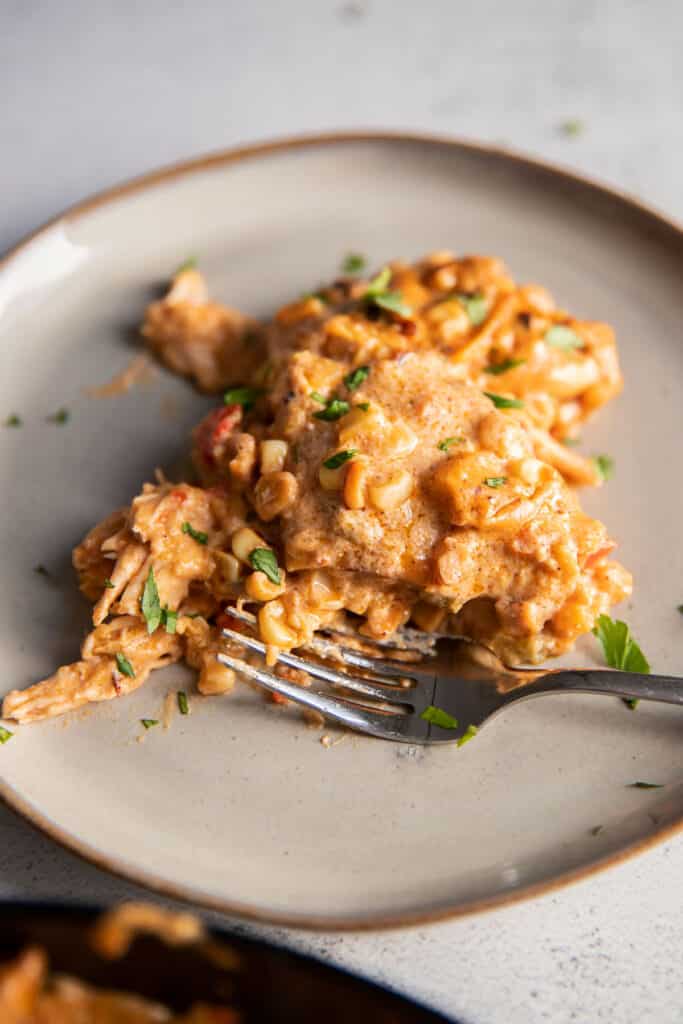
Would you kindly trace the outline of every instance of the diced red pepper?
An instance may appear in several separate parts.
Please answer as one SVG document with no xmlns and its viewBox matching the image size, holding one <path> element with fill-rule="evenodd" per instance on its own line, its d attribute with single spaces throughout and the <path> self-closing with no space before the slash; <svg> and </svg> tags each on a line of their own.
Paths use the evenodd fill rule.
<svg viewBox="0 0 683 1024">
<path fill-rule="evenodd" d="M 219 448 L 227 439 L 241 421 L 243 411 L 240 405 L 233 404 L 221 407 L 214 410 L 206 416 L 197 429 L 196 435 L 196 442 L 204 462 L 209 466 L 215 465 Z"/>
</svg>

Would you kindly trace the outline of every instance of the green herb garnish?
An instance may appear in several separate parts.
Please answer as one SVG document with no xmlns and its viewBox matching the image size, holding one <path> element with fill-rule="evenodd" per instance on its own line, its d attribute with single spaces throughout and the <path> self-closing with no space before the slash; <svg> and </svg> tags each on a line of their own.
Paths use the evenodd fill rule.
<svg viewBox="0 0 683 1024">
<path fill-rule="evenodd" d="M 510 398 L 493 393 L 485 392 L 484 393 L 493 403 L 496 408 L 503 409 L 519 409 L 524 407 L 524 403 L 522 400 L 514 398 Z"/>
<path fill-rule="evenodd" d="M 368 402 L 358 402 L 354 407 L 366 412 L 368 411 L 370 407 L 370 403 Z"/>
<path fill-rule="evenodd" d="M 472 295 L 458 294 L 456 297 L 465 310 L 472 325 L 478 326 L 485 321 L 488 311 L 489 303 L 485 296 L 479 292 Z"/>
<path fill-rule="evenodd" d="M 198 262 L 196 257 L 193 256 L 189 257 L 183 262 L 178 266 L 175 272 L 175 276 L 187 271 L 192 270 L 197 268 Z"/>
<path fill-rule="evenodd" d="M 683 604 L 677 606 L 677 611 L 681 614 L 683 615 Z"/>
<path fill-rule="evenodd" d="M 442 451 L 447 452 L 453 444 L 458 444 L 463 443 L 465 439 L 459 436 L 452 436 L 444 439 L 437 444 L 437 448 Z"/>
<path fill-rule="evenodd" d="M 249 555 L 249 562 L 255 570 L 263 572 L 269 580 L 275 584 L 280 584 L 281 580 L 281 575 L 276 556 L 272 550 L 267 548 L 255 548 Z"/>
<path fill-rule="evenodd" d="M 592 631 L 601 643 L 607 664 L 615 669 L 644 674 L 650 673 L 650 666 L 644 654 L 631 634 L 627 624 L 619 620 L 615 621 L 605 614 L 599 616 Z"/>
<path fill-rule="evenodd" d="M 458 728 L 458 720 L 444 710 L 435 706 L 430 705 L 421 713 L 420 717 L 431 724 L 433 724 L 445 729 L 454 729 Z"/>
<path fill-rule="evenodd" d="M 240 405 L 247 411 L 252 408 L 255 402 L 262 392 L 261 390 L 248 387 L 238 387 L 229 389 L 224 393 L 224 404 L 229 405 Z"/>
<path fill-rule="evenodd" d="M 128 658 L 122 652 L 117 652 L 115 656 L 116 663 L 119 670 L 122 674 L 130 678 L 135 678 L 135 672 Z"/>
<path fill-rule="evenodd" d="M 606 481 L 610 479 L 613 475 L 615 467 L 615 463 L 612 457 L 603 454 L 595 456 L 591 459 L 601 480 Z"/>
<path fill-rule="evenodd" d="M 33 571 L 37 574 L 46 578 L 51 578 L 51 574 L 44 565 L 40 564 L 34 567 Z"/>
<path fill-rule="evenodd" d="M 337 398 L 329 399 L 324 409 L 313 414 L 315 418 L 329 422 L 337 420 L 348 413 L 350 409 L 350 405 L 347 401 Z"/>
<path fill-rule="evenodd" d="M 357 449 L 346 449 L 338 452 L 323 462 L 323 466 L 328 469 L 333 470 L 339 468 L 356 455 L 358 451 Z"/>
<path fill-rule="evenodd" d="M 194 540 L 203 545 L 206 545 L 208 541 L 208 533 L 194 529 L 189 522 L 185 521 L 182 525 L 181 529 L 183 533 L 191 536 Z"/>
<path fill-rule="evenodd" d="M 165 627 L 166 632 L 173 635 L 176 631 L 178 612 L 165 607 L 162 611 L 162 616 L 161 620 Z"/>
<path fill-rule="evenodd" d="M 347 274 L 356 274 L 363 270 L 367 261 L 365 257 L 360 253 L 352 252 L 347 255 L 342 264 L 342 271 Z"/>
<path fill-rule="evenodd" d="M 61 408 L 56 412 L 46 417 L 47 422 L 53 423 L 57 425 L 63 425 L 67 423 L 70 417 L 69 411 L 65 408 Z"/>
<path fill-rule="evenodd" d="M 370 366 L 360 366 L 344 377 L 344 383 L 349 391 L 355 391 L 367 378 L 370 372 Z"/>
<path fill-rule="evenodd" d="M 628 699 L 624 698 L 624 704 L 630 708 L 630 710 L 635 711 L 639 703 L 639 699 Z"/>
<path fill-rule="evenodd" d="M 148 718 L 144 718 L 140 720 L 143 727 L 147 730 L 159 724 L 159 720 L 152 719 Z"/>
<path fill-rule="evenodd" d="M 104 581 L 104 588 L 107 589 L 115 589 L 115 585 L 110 578 L 106 578 Z"/>
<path fill-rule="evenodd" d="M 629 783 L 627 788 L 652 789 L 663 788 L 663 784 L 658 784 L 642 781 L 637 781 L 630 784 Z"/>
<path fill-rule="evenodd" d="M 509 359 L 500 363 L 491 365 L 485 368 L 485 373 L 492 375 L 500 375 L 518 367 L 526 363 L 526 359 Z"/>
<path fill-rule="evenodd" d="M 560 129 L 564 135 L 571 137 L 575 137 L 581 134 L 584 130 L 585 126 L 584 122 L 578 119 L 569 119 L 564 121 L 560 125 Z"/>
<path fill-rule="evenodd" d="M 4 422 L 5 427 L 10 427 L 17 428 L 22 426 L 23 422 L 21 418 L 18 414 L 11 414 L 7 416 Z"/>
<path fill-rule="evenodd" d="M 585 344 L 584 340 L 572 329 L 564 325 L 553 325 L 546 332 L 543 340 L 552 347 L 565 351 L 584 348 Z"/>
<path fill-rule="evenodd" d="M 184 691 L 177 691 L 177 701 L 179 710 L 182 715 L 189 715 L 189 705 L 187 696 Z"/>
<path fill-rule="evenodd" d="M 576 438 L 566 437 L 562 440 L 562 444 L 568 447 L 575 447 L 581 444 L 581 438 Z"/>
<path fill-rule="evenodd" d="M 391 279 L 392 273 L 389 267 L 384 267 L 369 284 L 364 295 L 365 300 L 383 309 L 403 317 L 409 317 L 413 311 L 403 302 L 402 292 L 398 291 L 389 291 L 388 286 Z"/>
<path fill-rule="evenodd" d="M 12 732 L 1 726 L 0 727 L 0 744 L 5 744 L 11 739 L 14 734 Z"/>
<path fill-rule="evenodd" d="M 311 399 L 324 406 L 327 404 L 327 398 L 317 391 L 311 391 L 309 395 Z"/>
<path fill-rule="evenodd" d="M 507 477 L 489 477 L 485 478 L 484 482 L 488 487 L 496 489 L 504 485 L 507 481 Z"/>
<path fill-rule="evenodd" d="M 460 747 L 471 740 L 478 732 L 477 726 L 470 724 L 467 729 L 465 733 L 457 740 L 457 746 Z"/>
<path fill-rule="evenodd" d="M 141 610 L 146 622 L 148 634 L 152 634 L 159 627 L 162 617 L 162 612 L 159 595 L 153 568 L 151 565 L 148 574 L 143 590 L 140 601 Z"/>
</svg>

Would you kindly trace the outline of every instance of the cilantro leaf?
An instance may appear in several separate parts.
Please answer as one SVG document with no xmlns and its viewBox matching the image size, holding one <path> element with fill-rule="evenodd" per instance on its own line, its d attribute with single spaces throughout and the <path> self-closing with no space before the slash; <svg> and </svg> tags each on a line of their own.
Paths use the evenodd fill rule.
<svg viewBox="0 0 683 1024">
<path fill-rule="evenodd" d="M 177 691 L 177 701 L 179 710 L 182 715 L 189 715 L 189 705 L 187 696 L 184 691 Z"/>
<path fill-rule="evenodd" d="M 11 739 L 14 734 L 9 730 L 8 730 L 0 725 L 0 744 L 5 744 Z"/>
<path fill-rule="evenodd" d="M 445 729 L 454 729 L 458 728 L 458 721 L 446 711 L 430 704 L 421 714 L 420 717 L 431 724 L 433 724 Z"/>
<path fill-rule="evenodd" d="M 615 621 L 605 614 L 599 616 L 592 631 L 601 643 L 607 664 L 615 669 L 643 674 L 647 674 L 651 671 L 649 664 L 644 654 L 630 632 L 628 625 L 622 621 Z"/>
<path fill-rule="evenodd" d="M 512 398 L 485 391 L 484 393 L 493 403 L 496 408 L 503 409 L 519 409 L 524 407 L 524 402 L 521 400 L 516 398 Z"/>
<path fill-rule="evenodd" d="M 615 466 L 614 458 L 604 454 L 595 456 L 591 459 L 601 480 L 606 481 L 610 479 L 613 475 Z"/>
<path fill-rule="evenodd" d="M 346 449 L 338 452 L 323 462 L 324 467 L 331 470 L 337 469 L 353 458 L 357 453 L 358 449 Z"/>
<path fill-rule="evenodd" d="M 261 390 L 248 387 L 235 387 L 227 390 L 224 394 L 224 404 L 229 405 L 241 405 L 247 412 L 253 405 L 262 392 Z"/>
<path fill-rule="evenodd" d="M 442 451 L 447 452 L 453 444 L 458 444 L 463 443 L 465 439 L 462 437 L 456 436 L 452 436 L 444 439 L 437 444 L 437 448 Z"/>
<path fill-rule="evenodd" d="M 504 485 L 507 481 L 507 477 L 489 477 L 485 478 L 484 482 L 488 487 L 496 489 Z"/>
<path fill-rule="evenodd" d="M 344 383 L 349 391 L 355 391 L 367 378 L 370 372 L 370 366 L 360 366 L 344 377 Z"/>
<path fill-rule="evenodd" d="M 255 548 L 249 555 L 249 562 L 255 570 L 263 572 L 270 581 L 276 584 L 280 584 L 281 580 L 281 575 L 276 556 L 272 550 L 267 548 Z"/>
<path fill-rule="evenodd" d="M 162 614 L 159 595 L 153 568 L 151 564 L 140 600 L 140 605 L 142 613 L 147 625 L 148 634 L 152 634 L 157 629 L 161 622 Z"/>
<path fill-rule="evenodd" d="M 402 317 L 410 317 L 412 313 L 411 307 L 404 303 L 401 291 L 387 291 L 374 297 L 373 301 L 375 305 L 387 311 L 395 313 Z"/>
<path fill-rule="evenodd" d="M 478 326 L 485 321 L 488 311 L 489 305 L 488 301 L 484 295 L 480 293 L 476 293 L 472 295 L 462 294 L 457 295 L 458 300 L 465 310 L 472 326 Z"/>
<path fill-rule="evenodd" d="M 46 417 L 46 420 L 57 425 L 63 425 L 67 423 L 70 417 L 69 411 L 65 408 L 61 408 L 56 412 Z"/>
<path fill-rule="evenodd" d="M 527 360 L 525 359 L 508 359 L 500 363 L 487 366 L 484 372 L 491 375 L 500 375 L 525 364 Z"/>
<path fill-rule="evenodd" d="M 388 266 L 384 266 L 379 272 L 369 283 L 364 296 L 367 299 L 373 299 L 382 294 L 385 293 L 390 282 L 392 274 L 391 270 Z"/>
<path fill-rule="evenodd" d="M 164 625 L 165 629 L 168 634 L 172 634 L 176 633 L 176 629 L 178 614 L 178 612 L 170 609 L 166 606 L 162 611 L 161 616 L 161 620 Z"/>
<path fill-rule="evenodd" d="M 327 403 L 324 409 L 314 413 L 314 417 L 318 419 L 330 422 L 338 419 L 347 414 L 350 410 L 350 406 L 348 402 L 344 400 L 336 398 L 332 398 Z"/>
<path fill-rule="evenodd" d="M 17 428 L 22 426 L 23 422 L 21 418 L 18 414 L 11 414 L 7 416 L 4 422 L 5 427 L 10 427 Z"/>
<path fill-rule="evenodd" d="M 152 719 L 148 718 L 144 718 L 140 720 L 143 727 L 147 730 L 159 724 L 159 720 Z"/>
<path fill-rule="evenodd" d="M 346 274 L 356 274 L 363 270 L 367 262 L 366 258 L 361 254 L 356 252 L 348 253 L 342 264 L 342 271 Z"/>
<path fill-rule="evenodd" d="M 187 271 L 197 269 L 198 261 L 196 257 L 190 256 L 177 267 L 174 276 L 176 276 Z"/>
<path fill-rule="evenodd" d="M 185 521 L 182 525 L 181 529 L 183 533 L 191 536 L 194 540 L 203 545 L 206 545 L 208 541 L 208 534 L 203 531 L 196 530 L 189 522 Z"/>
<path fill-rule="evenodd" d="M 585 344 L 584 340 L 572 329 L 564 325 L 557 324 L 550 327 L 546 332 L 543 340 L 552 347 L 565 351 L 584 348 Z"/>
<path fill-rule="evenodd" d="M 471 740 L 478 732 L 477 726 L 470 724 L 467 729 L 465 733 L 457 740 L 457 746 L 460 747 Z"/>
<path fill-rule="evenodd" d="M 115 589 L 115 585 L 114 584 L 110 578 L 106 578 L 104 582 L 104 588 L 107 589 Z"/>
<path fill-rule="evenodd" d="M 309 393 L 309 397 L 316 402 L 324 406 L 327 405 L 327 399 L 320 392 L 316 391 L 312 391 Z"/>
<path fill-rule="evenodd" d="M 122 652 L 117 652 L 115 656 L 116 663 L 119 670 L 122 674 L 130 678 L 135 678 L 135 672 L 128 658 Z"/>
</svg>

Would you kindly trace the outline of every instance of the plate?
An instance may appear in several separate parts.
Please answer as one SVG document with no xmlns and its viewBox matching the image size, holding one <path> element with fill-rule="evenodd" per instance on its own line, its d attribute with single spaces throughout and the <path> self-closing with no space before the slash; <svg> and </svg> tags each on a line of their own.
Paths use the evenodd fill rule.
<svg viewBox="0 0 683 1024">
<path fill-rule="evenodd" d="M 211 403 L 161 369 L 121 397 L 95 400 L 84 393 L 122 369 L 139 346 L 134 329 L 150 296 L 183 259 L 196 254 L 216 297 L 259 316 L 335 274 L 347 250 L 365 251 L 374 266 L 393 256 L 412 258 L 438 247 L 500 255 L 518 279 L 543 282 L 573 313 L 613 323 L 617 330 L 627 389 L 585 430 L 584 449 L 616 458 L 616 477 L 601 491 L 584 495 L 588 510 L 606 520 L 636 581 L 635 596 L 623 612 L 656 671 L 681 672 L 683 578 L 680 543 L 682 402 L 683 234 L 661 216 L 591 183 L 513 155 L 445 140 L 400 136 L 338 136 L 303 139 L 234 151 L 168 170 L 88 202 L 53 222 L 11 253 L 0 270 L 0 342 L 3 355 L 0 414 L 19 413 L 25 425 L 0 431 L 0 477 L 5 507 L 0 530 L 3 570 L 0 617 L 1 690 L 24 686 L 75 657 L 88 617 L 69 568 L 70 551 L 89 526 L 136 494 L 155 466 L 171 465 L 185 448 L 188 431 Z M 311 928 L 359 928 L 410 923 L 497 905 L 584 874 L 671 834 L 683 824 L 683 717 L 678 709 L 642 704 L 634 713 L 614 698 L 558 696 L 513 708 L 496 718 L 466 748 L 412 748 L 351 735 L 328 749 L 294 711 L 266 705 L 246 686 L 229 698 L 191 698 L 192 714 L 140 738 L 142 717 L 160 718 L 164 694 L 192 679 L 177 667 L 157 675 L 133 696 L 23 729 L 0 749 L 1 793 L 9 804 L 59 841 L 100 865 L 157 890 L 243 916 Z M 588 636 L 568 663 L 599 664 L 600 652 Z M 70 420 L 61 426 L 45 420 L 63 406 Z M 653 791 L 629 787 L 639 779 L 665 785 Z"/>
<path fill-rule="evenodd" d="M 93 952 L 90 933 L 101 912 L 89 908 L 7 903 L 0 905 L 0 966 L 29 946 L 39 946 L 47 952 L 52 971 L 68 974 L 96 987 L 133 993 L 182 1013 L 197 1002 L 228 1005 L 240 1012 L 239 1024 L 319 1024 L 356 1024 L 357 1020 L 391 1024 L 446 1024 L 446 1018 L 385 988 L 312 958 L 223 930 L 215 930 L 197 944 L 173 947 L 150 935 L 138 936 L 124 956 L 108 961 Z"/>
</svg>

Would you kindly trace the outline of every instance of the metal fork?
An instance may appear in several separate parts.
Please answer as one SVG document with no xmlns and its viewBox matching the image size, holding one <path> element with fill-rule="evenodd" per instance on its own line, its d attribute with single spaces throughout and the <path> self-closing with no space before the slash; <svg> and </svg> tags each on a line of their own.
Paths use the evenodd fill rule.
<svg viewBox="0 0 683 1024">
<path fill-rule="evenodd" d="M 315 710 L 349 728 L 384 739 L 417 744 L 464 742 L 496 713 L 521 700 L 553 693 L 588 693 L 613 696 L 631 700 L 652 700 L 683 706 L 683 679 L 610 670 L 536 670 L 508 669 L 492 651 L 466 640 L 441 636 L 425 651 L 425 635 L 406 629 L 402 647 L 372 643 L 379 652 L 392 651 L 393 656 L 370 655 L 347 647 L 344 635 L 318 636 L 304 648 L 307 657 L 282 652 L 277 663 L 308 673 L 317 682 L 331 685 L 326 689 L 317 686 L 308 689 L 282 678 L 266 667 L 255 666 L 227 653 L 218 653 L 218 660 L 270 691 Z M 264 656 L 267 648 L 256 638 L 225 627 L 222 636 Z M 231 607 L 225 610 L 238 620 L 253 624 L 255 617 Z M 333 668 L 328 661 L 341 661 L 353 674 Z M 413 646 L 421 637 L 421 649 Z"/>
</svg>

